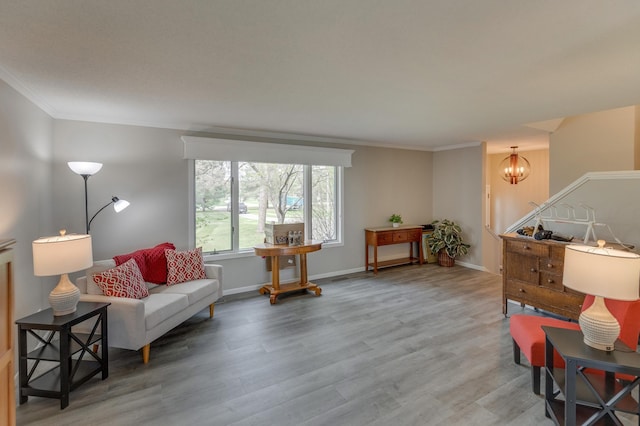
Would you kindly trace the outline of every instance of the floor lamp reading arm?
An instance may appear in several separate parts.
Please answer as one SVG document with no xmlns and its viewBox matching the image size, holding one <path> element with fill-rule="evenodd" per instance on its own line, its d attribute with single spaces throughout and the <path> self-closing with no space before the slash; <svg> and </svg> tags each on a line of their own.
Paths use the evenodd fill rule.
<svg viewBox="0 0 640 426">
<path fill-rule="evenodd" d="M 116 197 L 112 197 L 112 200 L 97 211 L 92 217 L 89 221 L 87 225 L 87 233 L 89 232 L 91 223 L 98 214 L 106 208 L 112 204 L 118 201 L 118 198 Z"/>
</svg>

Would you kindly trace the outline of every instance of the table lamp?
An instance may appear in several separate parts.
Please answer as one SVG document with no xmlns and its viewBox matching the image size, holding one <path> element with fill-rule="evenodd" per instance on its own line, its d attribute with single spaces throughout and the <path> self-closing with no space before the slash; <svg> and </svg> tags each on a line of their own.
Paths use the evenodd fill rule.
<svg viewBox="0 0 640 426">
<path fill-rule="evenodd" d="M 577 291 L 595 296 L 593 304 L 587 309 L 582 312 L 579 318 L 579 324 L 584 336 L 584 343 L 591 347 L 605 351 L 612 351 L 620 332 L 620 326 L 618 322 L 605 305 L 604 298 L 633 301 L 639 299 L 640 273 L 640 255 L 604 247 L 606 241 L 598 240 L 598 247 L 579 245 L 568 245 L 565 250 L 563 278 L 563 284 L 567 287 Z"/>
<path fill-rule="evenodd" d="M 75 234 L 67 235 L 65 230 L 61 230 L 59 236 L 45 237 L 36 240 L 32 243 L 34 270 L 35 276 L 47 276 L 60 275 L 60 279 L 57 285 L 49 295 L 49 302 L 52 308 L 54 316 L 61 316 L 75 312 L 80 296 L 80 291 L 69 279 L 68 274 L 74 272 L 88 268 L 93 265 L 91 235 L 79 235 Z"/>
</svg>

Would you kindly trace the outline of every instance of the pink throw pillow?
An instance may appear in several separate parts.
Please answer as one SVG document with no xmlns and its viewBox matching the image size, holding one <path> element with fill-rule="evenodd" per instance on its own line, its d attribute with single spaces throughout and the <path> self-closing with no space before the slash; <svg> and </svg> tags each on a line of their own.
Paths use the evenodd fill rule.
<svg viewBox="0 0 640 426">
<path fill-rule="evenodd" d="M 106 296 L 122 297 L 140 299 L 148 296 L 149 294 L 141 273 L 134 259 L 130 259 L 117 267 L 98 273 L 93 274 L 93 280 Z"/>
<path fill-rule="evenodd" d="M 114 256 L 113 258 L 117 265 L 120 265 L 132 258 L 136 261 L 144 280 L 151 283 L 160 284 L 166 283 L 167 279 L 167 262 L 165 254 L 165 249 L 176 249 L 172 243 L 166 242 L 157 245 L 152 248 L 141 249 L 131 253 Z"/>
<path fill-rule="evenodd" d="M 202 248 L 200 247 L 193 250 L 179 252 L 171 249 L 166 249 L 165 253 L 167 260 L 167 285 L 177 284 L 187 281 L 206 278 L 202 253 Z"/>
</svg>

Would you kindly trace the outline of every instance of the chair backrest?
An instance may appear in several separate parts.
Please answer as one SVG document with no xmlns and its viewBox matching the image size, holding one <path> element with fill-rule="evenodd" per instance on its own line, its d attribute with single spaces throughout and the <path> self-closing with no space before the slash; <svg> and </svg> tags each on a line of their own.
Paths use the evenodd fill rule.
<svg viewBox="0 0 640 426">
<path fill-rule="evenodd" d="M 632 349 L 636 351 L 640 332 L 640 300 L 632 301 L 622 301 L 609 299 L 605 299 L 605 304 L 609 310 L 618 321 L 621 329 L 619 339 Z M 582 310 L 583 311 L 593 304 L 594 296 L 588 294 L 584 300 Z"/>
</svg>

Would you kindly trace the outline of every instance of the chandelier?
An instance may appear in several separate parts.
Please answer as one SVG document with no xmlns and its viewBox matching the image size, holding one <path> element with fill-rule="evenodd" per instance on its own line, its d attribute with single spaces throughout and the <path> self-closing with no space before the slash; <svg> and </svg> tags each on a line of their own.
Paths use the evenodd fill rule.
<svg viewBox="0 0 640 426">
<path fill-rule="evenodd" d="M 511 146 L 512 152 L 509 156 L 502 160 L 499 166 L 503 179 L 511 184 L 516 184 L 529 176 L 531 170 L 529 161 L 525 157 L 521 156 L 517 153 L 517 146 Z"/>
</svg>

